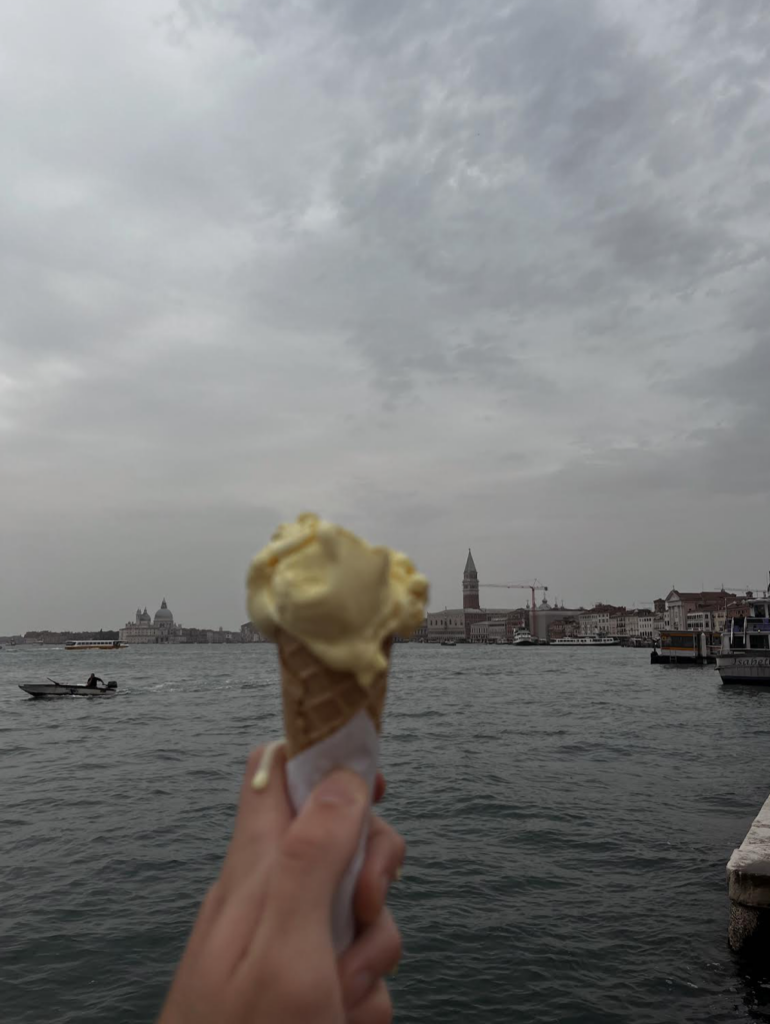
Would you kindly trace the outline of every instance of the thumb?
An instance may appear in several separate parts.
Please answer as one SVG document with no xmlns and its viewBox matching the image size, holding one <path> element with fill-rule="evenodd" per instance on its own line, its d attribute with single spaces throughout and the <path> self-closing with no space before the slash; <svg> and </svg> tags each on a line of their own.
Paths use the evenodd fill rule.
<svg viewBox="0 0 770 1024">
<path fill-rule="evenodd" d="M 314 923 L 329 928 L 331 907 L 334 893 L 355 852 L 369 812 L 370 795 L 362 778 L 351 770 L 339 769 L 327 775 L 314 790 L 284 835 L 280 845 L 265 914 L 274 914 L 283 927 L 296 923 L 302 928 Z"/>
</svg>

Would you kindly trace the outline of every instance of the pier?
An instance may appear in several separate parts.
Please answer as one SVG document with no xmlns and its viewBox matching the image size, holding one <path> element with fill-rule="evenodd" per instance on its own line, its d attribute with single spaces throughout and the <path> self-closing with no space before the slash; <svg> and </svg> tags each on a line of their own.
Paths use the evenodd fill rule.
<svg viewBox="0 0 770 1024">
<path fill-rule="evenodd" d="M 728 889 L 730 900 L 730 919 L 728 935 L 730 946 L 735 950 L 750 954 L 767 948 L 767 944 L 770 939 L 770 797 L 768 797 L 752 824 L 740 847 L 734 851 L 727 865 Z"/>
<path fill-rule="evenodd" d="M 715 663 L 717 654 L 721 647 L 721 634 L 717 633 L 691 630 L 661 630 L 659 644 L 651 653 L 650 658 L 651 664 L 702 665 Z"/>
</svg>

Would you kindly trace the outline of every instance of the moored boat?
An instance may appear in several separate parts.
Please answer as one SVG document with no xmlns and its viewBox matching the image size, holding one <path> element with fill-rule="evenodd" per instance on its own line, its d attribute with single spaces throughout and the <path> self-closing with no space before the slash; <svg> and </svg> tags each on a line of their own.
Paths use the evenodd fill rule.
<svg viewBox="0 0 770 1024">
<path fill-rule="evenodd" d="M 87 697 L 106 696 L 115 696 L 117 689 L 117 682 L 113 680 L 103 684 L 94 686 L 89 686 L 85 684 L 69 684 L 61 683 L 49 678 L 46 683 L 37 683 L 19 684 L 20 688 L 31 696 L 37 698 L 41 698 L 69 696 L 83 696 Z"/>
<path fill-rule="evenodd" d="M 618 637 L 600 636 L 596 635 L 594 636 L 585 636 L 563 637 L 552 640 L 549 646 L 592 647 L 613 647 L 621 645 Z"/>
<path fill-rule="evenodd" d="M 537 646 L 538 640 L 532 636 L 528 629 L 520 629 L 513 634 L 512 645 L 519 646 Z"/>
<path fill-rule="evenodd" d="M 770 685 L 770 597 L 748 600 L 749 615 L 737 616 L 727 622 L 722 639 L 722 648 L 715 661 L 723 684 Z"/>
<path fill-rule="evenodd" d="M 721 634 L 717 632 L 688 630 L 663 630 L 656 645 L 650 655 L 650 664 L 701 665 L 714 662 L 721 645 Z"/>
<path fill-rule="evenodd" d="M 450 639 L 440 640 L 440 646 L 451 647 L 456 647 L 456 641 Z"/>
</svg>

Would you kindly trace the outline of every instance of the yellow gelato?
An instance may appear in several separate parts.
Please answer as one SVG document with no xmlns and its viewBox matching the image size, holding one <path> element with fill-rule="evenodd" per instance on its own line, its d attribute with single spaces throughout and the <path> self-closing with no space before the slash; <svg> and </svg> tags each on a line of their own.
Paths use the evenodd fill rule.
<svg viewBox="0 0 770 1024">
<path fill-rule="evenodd" d="M 373 547 L 347 530 L 306 512 L 295 523 L 280 525 L 269 544 L 252 561 L 247 580 L 249 614 L 256 627 L 273 640 L 280 629 L 294 637 L 330 669 L 353 672 L 362 686 L 367 687 L 388 665 L 382 644 L 394 634 L 409 636 L 423 621 L 428 593 L 428 580 L 417 571 L 408 557 L 381 546 Z"/>
</svg>

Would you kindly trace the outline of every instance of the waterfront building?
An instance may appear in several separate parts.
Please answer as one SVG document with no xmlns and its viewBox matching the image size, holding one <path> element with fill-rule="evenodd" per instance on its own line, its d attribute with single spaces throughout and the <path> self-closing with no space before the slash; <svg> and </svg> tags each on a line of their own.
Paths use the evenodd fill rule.
<svg viewBox="0 0 770 1024">
<path fill-rule="evenodd" d="M 503 642 L 506 638 L 506 616 L 495 616 L 488 621 L 488 640 L 491 642 Z"/>
<path fill-rule="evenodd" d="M 619 637 L 628 635 L 628 615 L 624 607 L 609 616 L 609 620 L 608 635 Z"/>
<path fill-rule="evenodd" d="M 665 628 L 673 630 L 688 630 L 687 618 L 690 613 L 697 612 L 713 612 L 723 609 L 731 602 L 736 600 L 736 595 L 722 590 L 714 592 L 680 592 L 675 589 L 670 591 L 665 600 L 665 605 L 667 616 L 667 622 Z"/>
<path fill-rule="evenodd" d="M 686 629 L 692 631 L 704 631 L 709 632 L 714 629 L 714 617 L 716 613 L 709 610 L 700 609 L 692 612 L 688 612 L 686 616 Z"/>
<path fill-rule="evenodd" d="M 652 639 L 654 632 L 654 617 L 652 611 L 644 609 L 626 613 L 625 621 L 626 629 L 625 635 L 631 637 L 636 637 L 644 639 Z"/>
<path fill-rule="evenodd" d="M 242 636 L 240 631 L 229 631 L 220 626 L 215 630 L 206 630 L 201 632 L 205 632 L 205 642 L 209 644 L 219 644 L 242 643 Z"/>
<path fill-rule="evenodd" d="M 175 642 L 182 644 L 204 644 L 209 642 L 208 637 L 209 630 L 192 627 L 179 627 L 178 634 Z"/>
<path fill-rule="evenodd" d="M 135 620 L 127 623 L 119 632 L 119 641 L 131 644 L 163 644 L 183 642 L 181 629 L 175 624 L 173 615 L 164 598 L 152 621 L 145 606 L 144 612 L 137 608 Z"/>
<path fill-rule="evenodd" d="M 480 603 L 480 585 L 478 574 L 471 550 L 469 548 L 462 579 L 462 607 L 428 613 L 425 625 L 428 640 L 434 642 L 447 639 L 471 641 L 496 638 L 502 624 L 502 637 L 510 640 L 518 629 L 531 628 L 529 608 L 481 608 Z M 540 638 L 547 639 L 549 622 L 567 615 L 578 615 L 577 611 L 561 608 L 552 608 L 545 598 L 537 609 L 534 633 Z M 473 629 L 478 625 L 491 622 L 498 619 L 493 630 Z"/>
<path fill-rule="evenodd" d="M 550 641 L 558 639 L 575 637 L 579 635 L 580 629 L 580 625 L 578 619 L 572 616 L 564 616 L 552 620 L 548 625 L 548 638 Z"/>
<path fill-rule="evenodd" d="M 582 612 L 579 616 L 580 634 L 584 636 L 601 635 L 620 637 L 651 638 L 655 630 L 655 618 L 653 612 L 647 609 L 629 610 L 622 606 L 599 604 L 593 608 Z"/>
<path fill-rule="evenodd" d="M 472 643 L 487 643 L 489 636 L 489 622 L 485 620 L 483 621 L 475 622 L 470 627 L 470 634 L 469 638 Z"/>
<path fill-rule="evenodd" d="M 627 610 L 624 617 L 624 633 L 615 635 L 622 635 L 631 638 L 636 638 L 640 637 L 640 630 L 639 617 L 636 610 Z"/>
<path fill-rule="evenodd" d="M 433 641 L 445 639 L 464 640 L 468 638 L 467 633 L 470 629 L 471 623 L 466 620 L 465 609 L 444 609 L 443 611 L 427 614 L 427 626 L 428 640 Z"/>
<path fill-rule="evenodd" d="M 597 604 L 591 609 L 579 613 L 580 635 L 584 636 L 601 635 L 615 635 L 612 631 L 612 627 L 617 628 L 620 623 L 625 628 L 625 608 L 604 604 Z M 620 617 L 623 623 L 618 622 Z"/>
<path fill-rule="evenodd" d="M 653 612 L 645 609 L 638 612 L 639 635 L 646 639 L 652 639 L 655 634 L 655 620 Z"/>
<path fill-rule="evenodd" d="M 228 631 L 221 627 L 215 630 L 179 626 L 176 635 L 170 642 L 181 644 L 204 644 L 239 643 L 243 642 L 240 630 L 236 631 Z"/>
<path fill-rule="evenodd" d="M 531 621 L 531 609 L 522 610 L 526 617 L 526 626 L 521 628 L 528 628 L 534 636 L 541 640 L 548 640 L 551 624 L 565 618 L 573 618 L 578 616 L 584 609 L 570 609 L 560 605 L 551 606 L 545 596 L 536 609 L 534 627 Z"/>
</svg>

